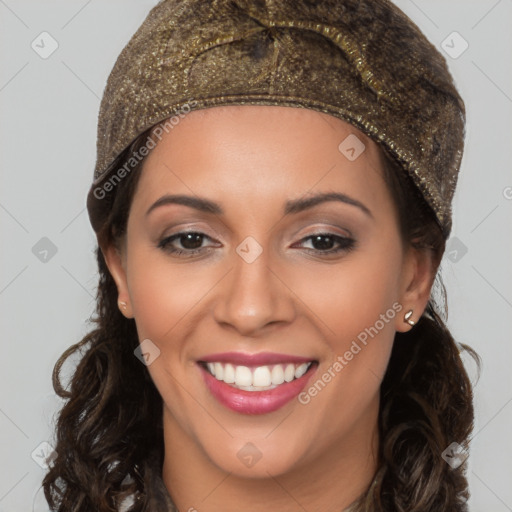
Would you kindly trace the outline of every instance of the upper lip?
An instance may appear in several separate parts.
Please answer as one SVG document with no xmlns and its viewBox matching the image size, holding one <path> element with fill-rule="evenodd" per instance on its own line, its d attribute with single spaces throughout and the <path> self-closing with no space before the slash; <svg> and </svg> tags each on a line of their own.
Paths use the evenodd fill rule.
<svg viewBox="0 0 512 512">
<path fill-rule="evenodd" d="M 305 363 L 315 361 L 315 359 L 293 355 L 269 352 L 262 352 L 253 354 L 240 352 L 225 352 L 221 353 L 216 353 L 207 355 L 199 359 L 200 362 L 215 362 L 230 363 L 239 366 L 260 366 L 287 363 Z"/>
</svg>

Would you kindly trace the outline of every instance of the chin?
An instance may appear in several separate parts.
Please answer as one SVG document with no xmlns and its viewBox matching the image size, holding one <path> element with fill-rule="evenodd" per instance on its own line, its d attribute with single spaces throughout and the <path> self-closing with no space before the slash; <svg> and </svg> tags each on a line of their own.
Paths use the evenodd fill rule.
<svg viewBox="0 0 512 512">
<path fill-rule="evenodd" d="M 286 443 L 282 438 L 279 443 L 271 443 L 265 440 L 252 442 L 235 439 L 220 452 L 217 445 L 214 451 L 209 451 L 207 447 L 203 447 L 206 453 L 214 465 L 232 476 L 247 479 L 263 479 L 286 474 L 298 469 L 299 463 L 304 454 L 303 450 L 299 451 L 294 449 L 294 445 Z"/>
</svg>

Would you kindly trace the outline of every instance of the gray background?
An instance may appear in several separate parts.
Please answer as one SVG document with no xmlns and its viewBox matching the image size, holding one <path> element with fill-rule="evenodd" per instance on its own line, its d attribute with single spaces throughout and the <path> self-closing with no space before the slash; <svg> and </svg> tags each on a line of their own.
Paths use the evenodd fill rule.
<svg viewBox="0 0 512 512">
<path fill-rule="evenodd" d="M 47 511 L 38 489 L 44 472 L 37 463 L 40 443 L 52 441 L 51 417 L 59 403 L 52 390 L 50 371 L 64 349 L 81 338 L 90 328 L 86 322 L 93 310 L 96 276 L 94 255 L 95 239 L 85 211 L 85 197 L 94 167 L 97 112 L 105 81 L 118 54 L 157 0 L 0 0 L 0 155 L 1 161 L 0 220 L 2 229 L 0 291 L 2 356 L 0 360 L 0 512 Z M 470 458 L 469 477 L 472 494 L 470 509 L 475 512 L 503 512 L 512 510 L 512 445 L 510 438 L 512 419 L 512 380 L 511 371 L 512 284 L 511 250 L 512 176 L 509 169 L 512 140 L 512 58 L 512 0 L 400 0 L 395 2 L 418 24 L 434 44 L 453 53 L 447 59 L 468 109 L 467 145 L 454 205 L 454 230 L 441 268 L 449 295 L 449 326 L 457 340 L 473 346 L 483 358 L 483 373 L 475 389 L 477 417 Z M 39 35 L 46 30 L 59 45 L 55 52 L 45 60 L 30 46 L 35 39 L 39 52 L 51 50 L 51 39 Z M 452 32 L 457 31 L 470 46 L 460 55 L 464 42 Z M 469 365 L 468 370 L 475 379 L 474 367 Z"/>
</svg>

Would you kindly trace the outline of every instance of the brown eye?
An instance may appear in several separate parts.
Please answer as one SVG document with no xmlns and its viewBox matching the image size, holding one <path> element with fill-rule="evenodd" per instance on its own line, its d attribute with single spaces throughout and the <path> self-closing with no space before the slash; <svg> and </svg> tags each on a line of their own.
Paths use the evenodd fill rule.
<svg viewBox="0 0 512 512">
<path fill-rule="evenodd" d="M 181 232 L 162 239 L 158 244 L 158 248 L 172 254 L 189 256 L 190 255 L 194 255 L 210 247 L 203 247 L 203 242 L 207 239 L 212 240 L 208 236 L 203 233 L 197 232 Z"/>
<path fill-rule="evenodd" d="M 179 236 L 178 240 L 179 240 L 182 245 L 185 249 L 195 249 L 201 247 L 203 241 L 204 235 L 197 233 L 187 233 Z"/>
<path fill-rule="evenodd" d="M 331 254 L 343 251 L 348 251 L 354 248 L 355 244 L 355 240 L 330 233 L 318 233 L 305 238 L 301 242 L 311 241 L 312 248 L 305 247 L 309 250 L 321 254 Z"/>
</svg>

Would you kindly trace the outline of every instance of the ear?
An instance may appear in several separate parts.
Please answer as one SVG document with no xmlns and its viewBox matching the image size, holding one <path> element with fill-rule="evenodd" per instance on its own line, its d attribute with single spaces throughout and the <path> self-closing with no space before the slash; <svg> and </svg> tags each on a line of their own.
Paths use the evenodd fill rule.
<svg viewBox="0 0 512 512">
<path fill-rule="evenodd" d="M 414 327 L 405 320 L 405 315 L 412 310 L 410 320 L 416 323 L 422 315 L 427 305 L 437 270 L 438 265 L 433 251 L 429 249 L 421 249 L 409 247 L 405 253 L 403 270 L 402 274 L 399 301 L 403 308 L 399 315 L 397 315 L 395 329 L 400 332 L 406 332 Z"/>
<path fill-rule="evenodd" d="M 126 259 L 125 257 L 126 251 L 120 249 L 115 244 L 111 243 L 106 247 L 101 247 L 102 252 L 107 266 L 116 284 L 118 291 L 118 302 L 119 308 L 123 315 L 128 318 L 133 318 L 133 316 L 127 283 L 126 274 Z"/>
</svg>

